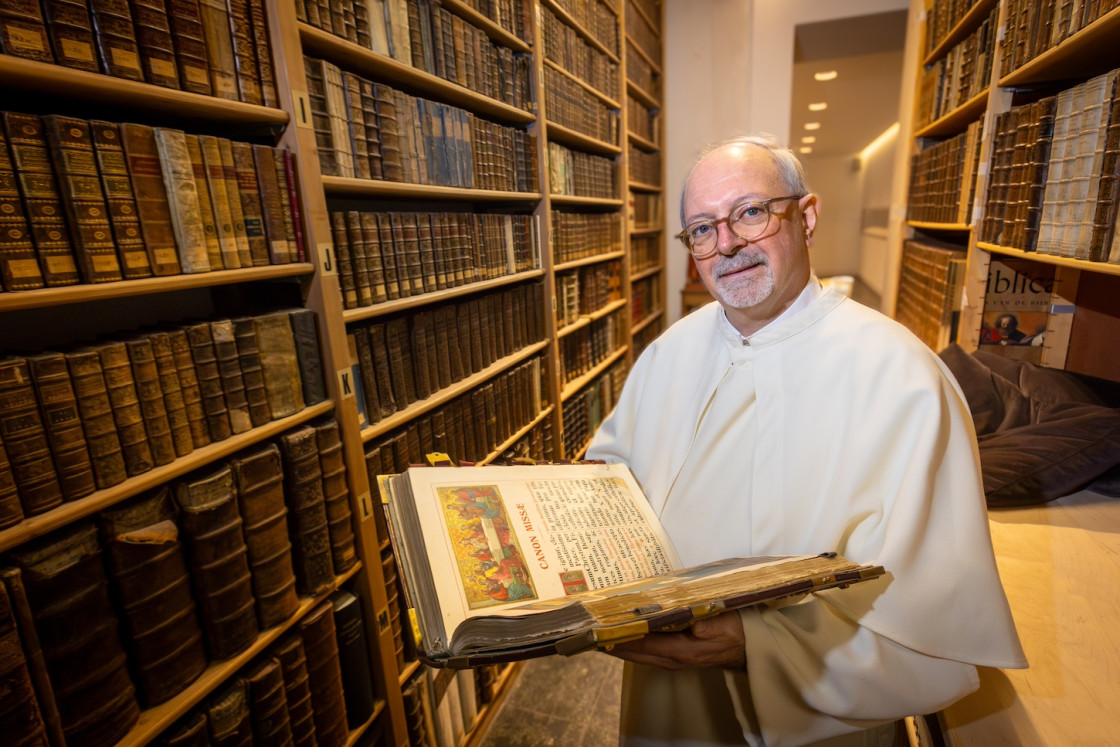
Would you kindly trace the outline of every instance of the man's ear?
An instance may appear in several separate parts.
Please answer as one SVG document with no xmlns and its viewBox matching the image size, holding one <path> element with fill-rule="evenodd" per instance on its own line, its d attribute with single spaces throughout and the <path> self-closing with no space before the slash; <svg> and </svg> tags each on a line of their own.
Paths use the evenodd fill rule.
<svg viewBox="0 0 1120 747">
<path fill-rule="evenodd" d="M 807 242 L 811 239 L 814 232 L 818 214 L 818 197 L 814 194 L 809 194 L 799 200 L 799 206 L 801 210 L 802 220 Z"/>
</svg>

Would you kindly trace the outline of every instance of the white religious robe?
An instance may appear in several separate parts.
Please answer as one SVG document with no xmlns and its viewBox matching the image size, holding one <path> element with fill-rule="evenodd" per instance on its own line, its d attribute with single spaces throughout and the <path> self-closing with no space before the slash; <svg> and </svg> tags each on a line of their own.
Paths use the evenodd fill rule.
<svg viewBox="0 0 1120 747">
<path fill-rule="evenodd" d="M 586 457 L 629 464 L 686 565 L 735 556 L 837 552 L 856 562 L 884 565 L 888 576 L 844 589 L 821 592 L 791 603 L 740 611 L 746 642 L 746 674 L 713 669 L 677 672 L 627 663 L 624 677 L 622 743 L 796 745 L 850 735 L 873 726 L 944 707 L 979 686 L 975 665 L 1014 668 L 1026 665 L 994 561 L 971 418 L 961 391 L 938 357 L 898 323 L 833 291 L 822 291 L 814 278 L 789 310 L 744 342 L 714 302 L 683 318 L 647 347 L 631 371 L 616 407 L 595 435 Z"/>
</svg>

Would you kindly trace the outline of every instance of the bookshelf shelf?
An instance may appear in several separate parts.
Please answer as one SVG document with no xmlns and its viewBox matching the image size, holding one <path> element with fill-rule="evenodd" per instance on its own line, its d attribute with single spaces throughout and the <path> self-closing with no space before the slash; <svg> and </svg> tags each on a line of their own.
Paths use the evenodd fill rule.
<svg viewBox="0 0 1120 747">
<path fill-rule="evenodd" d="M 622 199 L 585 197 L 576 195 L 569 195 L 553 194 L 550 198 L 553 205 L 581 205 L 591 207 L 621 207 L 624 203 Z"/>
<path fill-rule="evenodd" d="M 636 3 L 631 3 L 633 2 L 627 4 L 628 10 L 636 11 L 636 14 L 650 30 L 653 33 L 660 39 L 661 34 L 659 29 L 648 16 L 643 8 Z"/>
<path fill-rule="evenodd" d="M 399 677 L 399 685 L 403 688 L 406 683 L 410 680 L 415 673 L 421 666 L 420 662 L 417 660 L 406 663 L 405 667 L 401 671 Z"/>
<path fill-rule="evenodd" d="M 556 264 L 553 271 L 559 272 L 584 266 L 606 262 L 613 260 L 621 259 L 625 256 L 625 252 L 621 251 L 604 253 Z"/>
<path fill-rule="evenodd" d="M 564 9 L 554 0 L 540 0 L 541 7 L 547 8 L 566 24 L 576 31 L 584 40 L 594 48 L 605 55 L 614 62 L 619 63 L 619 56 L 615 54 L 580 24 Z"/>
<path fill-rule="evenodd" d="M 619 299 L 609 303 L 596 311 L 582 316 L 576 321 L 558 330 L 556 334 L 557 338 L 560 339 L 584 327 L 588 326 L 593 322 L 604 317 L 617 310 L 624 307 L 627 303 L 626 299 Z"/>
<path fill-rule="evenodd" d="M 633 325 L 631 333 L 636 334 L 647 327 L 662 316 L 665 310 L 659 308 L 645 317 L 640 321 Z"/>
<path fill-rule="evenodd" d="M 601 155 L 616 156 L 622 152 L 621 147 L 584 134 L 549 120 L 547 124 L 548 140 L 556 142 L 583 150 L 594 152 Z"/>
<path fill-rule="evenodd" d="M 484 15 L 460 0 L 442 0 L 441 5 L 484 31 L 491 40 L 508 47 L 517 52 L 529 52 L 533 49 L 530 43 L 519 38 Z"/>
<path fill-rule="evenodd" d="M 161 293 L 171 291 L 286 278 L 297 278 L 309 276 L 314 270 L 313 265 L 305 263 L 177 275 L 97 284 L 85 284 L 25 291 L 19 291 L 0 294 L 0 312 L 25 309 L 45 308 L 71 304 Z"/>
<path fill-rule="evenodd" d="M 401 311 L 435 304 L 455 298 L 472 295 L 488 290 L 543 277 L 543 270 L 532 270 L 423 294 L 389 301 L 372 306 L 344 311 L 342 317 L 347 324 L 388 315 Z"/>
<path fill-rule="evenodd" d="M 661 65 L 652 59 L 636 40 L 627 35 L 626 41 L 634 50 L 650 67 L 655 74 L 660 75 L 662 72 Z"/>
<path fill-rule="evenodd" d="M 89 72 L 0 53 L 0 90 L 11 92 L 17 91 L 33 95 L 40 100 L 44 97 L 57 97 L 59 106 L 72 102 L 112 108 L 114 117 L 142 114 L 171 115 L 179 122 L 220 122 L 250 130 L 254 127 L 271 132 L 281 129 L 290 121 L 286 110 L 243 103 Z M 4 104 L 3 108 L 8 109 L 12 104 Z"/>
<path fill-rule="evenodd" d="M 631 144 L 635 145 L 642 150 L 648 152 L 659 152 L 660 148 L 657 144 L 633 132 L 628 132 L 628 139 Z"/>
<path fill-rule="evenodd" d="M 660 102 L 653 95 L 646 91 L 630 80 L 626 80 L 627 90 L 630 97 L 640 102 L 648 108 L 660 108 Z"/>
<path fill-rule="evenodd" d="M 405 408 L 363 429 L 361 435 L 364 443 L 410 422 L 418 416 L 446 403 L 471 390 L 547 348 L 549 343 L 542 341 L 531 345 L 517 352 L 501 359 L 475 374 L 434 393 L 427 398 L 410 404 Z"/>
<path fill-rule="evenodd" d="M 301 598 L 297 611 L 283 623 L 260 633 L 248 649 L 229 659 L 212 663 L 197 680 L 169 701 L 143 711 L 139 720 L 130 733 L 119 743 L 117 747 L 139 747 L 148 743 L 196 705 L 219 685 L 235 674 L 255 657 L 275 642 L 300 619 L 361 570 L 360 562 L 336 579 L 330 589 L 315 596 Z M 385 708 L 383 703 L 375 711 Z"/>
<path fill-rule="evenodd" d="M 607 94 L 601 91 L 579 77 L 569 71 L 558 63 L 546 58 L 544 61 L 545 66 L 560 73 L 574 82 L 601 101 L 609 107 L 615 109 L 621 108 L 621 104 Z"/>
<path fill-rule="evenodd" d="M 553 412 L 555 408 L 549 405 L 539 413 L 531 422 L 519 429 L 511 436 L 500 444 L 497 449 L 492 452 L 484 459 L 479 462 L 479 464 L 488 464 L 502 457 L 502 455 L 522 438 L 536 427 L 547 420 Z"/>
<path fill-rule="evenodd" d="M 622 346 L 582 375 L 564 385 L 561 395 L 561 401 L 567 400 L 588 384 L 593 381 L 614 363 L 624 357 L 628 351 L 628 346 Z"/>
<path fill-rule="evenodd" d="M 1120 49 L 1116 43 L 1120 30 L 1120 8 L 1116 8 L 1088 26 L 1079 30 L 1056 46 L 1046 51 L 999 80 L 999 85 L 1005 88 L 1028 87 L 1034 84 L 1080 78 L 1086 79 L 1120 66 Z"/>
<path fill-rule="evenodd" d="M 459 202 L 520 203 L 535 203 L 541 199 L 541 194 L 415 184 L 346 177 L 331 177 L 323 176 L 322 185 L 328 196 L 343 196 L 347 195 L 379 197 L 401 200 L 410 198 L 451 200 Z"/>
<path fill-rule="evenodd" d="M 1052 265 L 1105 275 L 1120 276 L 1120 265 L 1106 262 L 1093 262 L 1079 259 L 1036 252 L 1028 252 L 1009 247 L 1005 247 L 984 242 L 976 242 L 979 248 L 991 254 L 997 254 L 1002 256 L 1026 259 L 1039 263 Z"/>
<path fill-rule="evenodd" d="M 962 131 L 967 125 L 980 117 L 987 109 L 989 93 L 986 89 L 953 111 L 919 129 L 914 136 L 933 138 L 956 134 Z"/>
<path fill-rule="evenodd" d="M 79 519 L 84 518 L 220 459 L 231 455 L 242 449 L 278 435 L 295 426 L 309 421 L 332 410 L 335 404 L 329 400 L 306 408 L 301 412 L 197 449 L 171 463 L 153 468 L 147 472 L 134 476 L 115 486 L 101 490 L 75 501 L 65 503 L 47 512 L 24 518 L 20 523 L 0 531 L 0 551 L 6 551 Z"/>
<path fill-rule="evenodd" d="M 976 28 L 998 3 L 998 0 L 978 0 L 938 45 L 924 58 L 923 65 L 928 66 L 935 63 L 957 44 L 967 37 Z"/>
<path fill-rule="evenodd" d="M 635 237 L 656 235 L 660 233 L 664 230 L 664 226 L 634 226 L 629 231 L 630 235 Z"/>
<path fill-rule="evenodd" d="M 628 184 L 628 188 L 639 191 L 654 193 L 659 193 L 663 190 L 660 186 L 636 181 L 630 181 Z"/>
<path fill-rule="evenodd" d="M 973 227 L 969 224 L 946 223 L 942 223 L 923 221 L 911 221 L 907 220 L 905 224 L 911 227 L 925 230 L 955 232 L 967 232 L 971 231 Z"/>
<path fill-rule="evenodd" d="M 299 27 L 300 38 L 306 53 L 328 59 L 357 73 L 372 76 L 387 83 L 403 86 L 412 93 L 431 97 L 445 103 L 459 106 L 510 124 L 530 124 L 536 119 L 534 114 L 494 99 L 372 51 L 309 25 L 300 22 Z"/>
<path fill-rule="evenodd" d="M 658 264 L 653 266 L 636 272 L 630 276 L 630 282 L 636 282 L 659 273 L 663 271 L 662 265 Z"/>
</svg>

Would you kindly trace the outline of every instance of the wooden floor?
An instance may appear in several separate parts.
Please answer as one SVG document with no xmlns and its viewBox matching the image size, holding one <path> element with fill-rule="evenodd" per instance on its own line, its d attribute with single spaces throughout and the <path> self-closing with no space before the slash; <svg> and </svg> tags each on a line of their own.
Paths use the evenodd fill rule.
<svg viewBox="0 0 1120 747">
<path fill-rule="evenodd" d="M 622 661 L 595 651 L 569 657 L 553 656 L 524 662 L 501 702 L 486 731 L 475 744 L 479 747 L 592 747 L 617 744 Z"/>
</svg>

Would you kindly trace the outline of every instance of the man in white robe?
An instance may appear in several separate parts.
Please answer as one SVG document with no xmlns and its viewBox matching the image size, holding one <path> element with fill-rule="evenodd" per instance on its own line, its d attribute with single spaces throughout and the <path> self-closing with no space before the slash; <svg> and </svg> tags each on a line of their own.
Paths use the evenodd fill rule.
<svg viewBox="0 0 1120 747">
<path fill-rule="evenodd" d="M 898 718 L 940 710 L 978 686 L 976 665 L 1012 668 L 1026 665 L 994 562 L 970 413 L 959 389 L 936 355 L 900 325 L 834 291 L 824 291 L 809 269 L 809 248 L 817 217 L 817 199 L 806 191 L 800 166 L 791 152 L 764 138 L 743 138 L 717 146 L 701 158 L 686 181 L 682 199 L 683 235 L 705 283 L 717 300 L 679 321 L 645 350 L 630 373 L 617 406 L 594 437 L 586 457 L 629 464 L 687 566 L 734 556 L 836 552 L 854 561 L 885 566 L 887 577 L 777 605 L 723 614 L 679 633 L 656 634 L 614 648 L 625 664 L 621 734 L 623 744 L 890 745 Z"/>
</svg>

